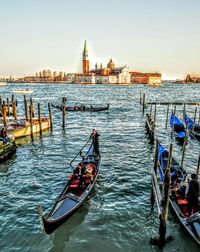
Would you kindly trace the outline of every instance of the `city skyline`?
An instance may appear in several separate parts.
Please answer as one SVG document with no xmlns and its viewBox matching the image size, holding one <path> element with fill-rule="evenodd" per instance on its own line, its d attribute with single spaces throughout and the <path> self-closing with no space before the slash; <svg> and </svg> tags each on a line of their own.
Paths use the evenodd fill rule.
<svg viewBox="0 0 200 252">
<path fill-rule="evenodd" d="M 126 0 L 122 2 L 118 0 L 103 1 L 86 1 L 76 0 L 72 2 L 61 0 L 56 1 L 52 0 L 35 1 L 31 0 L 19 0 L 11 3 L 1 0 L 0 1 L 2 12 L 0 25 L 2 34 L 0 45 L 1 47 L 0 76 L 6 76 L 10 75 L 17 76 L 28 75 L 36 72 L 42 69 L 48 69 L 66 72 L 81 72 L 81 59 L 83 40 L 87 40 L 89 51 L 89 56 L 92 69 L 96 62 L 106 64 L 110 58 L 113 58 L 116 64 L 129 66 L 133 71 L 161 72 L 164 79 L 169 79 L 184 78 L 187 73 L 196 74 L 200 74 L 199 51 L 200 37 L 198 30 L 200 23 L 200 18 L 198 12 L 200 6 L 200 2 L 196 0 L 189 1 L 185 0 L 171 0 L 162 2 L 157 0 L 146 0 L 136 1 Z"/>
</svg>

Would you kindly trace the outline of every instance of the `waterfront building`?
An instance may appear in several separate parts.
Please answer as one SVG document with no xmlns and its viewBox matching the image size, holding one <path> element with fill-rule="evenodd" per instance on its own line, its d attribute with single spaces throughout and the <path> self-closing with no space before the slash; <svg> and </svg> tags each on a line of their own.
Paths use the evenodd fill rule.
<svg viewBox="0 0 200 252">
<path fill-rule="evenodd" d="M 131 83 L 135 84 L 139 84 L 154 85 L 160 85 L 161 83 L 161 74 L 159 73 L 148 73 L 134 72 L 130 72 L 131 76 Z"/>
</svg>

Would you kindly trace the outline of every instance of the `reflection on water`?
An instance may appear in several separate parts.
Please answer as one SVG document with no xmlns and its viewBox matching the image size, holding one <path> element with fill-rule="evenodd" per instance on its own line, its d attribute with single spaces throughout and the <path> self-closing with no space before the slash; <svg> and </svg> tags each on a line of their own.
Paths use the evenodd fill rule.
<svg viewBox="0 0 200 252">
<path fill-rule="evenodd" d="M 69 104 L 105 104 L 110 103 L 110 113 L 80 113 L 66 112 L 66 127 L 64 132 L 62 128 L 62 112 L 52 109 L 53 117 L 53 131 L 44 132 L 42 137 L 35 135 L 33 140 L 29 137 L 17 139 L 18 148 L 15 155 L 0 166 L 0 234 L 1 238 L 0 251 L 13 251 L 17 250 L 28 251 L 88 251 L 154 251 L 158 249 L 149 246 L 150 236 L 156 236 L 158 231 L 158 221 L 156 209 L 150 216 L 151 171 L 154 152 L 154 148 L 146 137 L 145 122 L 139 102 L 140 92 L 146 92 L 147 101 L 168 101 L 183 100 L 200 101 L 199 85 L 187 86 L 169 84 L 164 86 L 152 88 L 139 85 L 130 86 L 106 85 L 65 85 L 31 84 L 32 96 L 36 106 L 40 102 L 43 117 L 48 115 L 48 102 L 59 103 L 63 97 L 67 97 Z M 47 213 L 66 183 L 67 177 L 73 170 L 67 165 L 74 157 L 87 140 L 93 128 L 97 128 L 100 134 L 100 147 L 102 158 L 100 176 L 95 187 L 95 195 L 63 225 L 48 238 L 42 233 L 36 208 L 41 204 Z M 170 211 L 169 223 L 166 231 L 174 236 L 174 240 L 165 246 L 164 251 L 198 251 L 197 247 L 184 232 Z M 162 143 L 168 148 L 171 142 L 174 141 L 174 155 L 180 163 L 182 151 L 180 146 L 170 137 L 171 133 L 169 128 L 165 130 L 166 106 L 157 106 L 156 127 L 156 133 Z M 191 140 L 186 147 L 184 166 L 190 174 L 196 169 L 200 149 L 199 144 Z M 10 84 L 1 88 L 1 97 L 11 97 L 12 90 L 27 88 L 24 84 Z M 23 95 L 15 95 L 18 101 L 18 116 L 24 116 Z M 194 106 L 186 106 L 189 116 L 194 114 Z M 177 116 L 182 117 L 182 106 L 177 106 Z"/>
</svg>

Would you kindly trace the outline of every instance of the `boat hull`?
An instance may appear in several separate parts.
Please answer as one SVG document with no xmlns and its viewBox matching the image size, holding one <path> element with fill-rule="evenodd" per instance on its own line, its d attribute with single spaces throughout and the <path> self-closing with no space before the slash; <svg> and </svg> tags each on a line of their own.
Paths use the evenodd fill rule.
<svg viewBox="0 0 200 252">
<path fill-rule="evenodd" d="M 0 148 L 0 162 L 2 162 L 9 158 L 10 157 L 16 152 L 16 147 L 17 149 L 15 142 L 10 142 L 9 144 L 1 145 Z"/>
<path fill-rule="evenodd" d="M 15 138 L 18 138 L 27 136 L 31 135 L 31 128 L 30 124 L 29 126 L 20 126 L 20 125 L 13 128 L 9 128 L 9 126 L 7 131 L 9 134 L 13 134 Z M 46 130 L 50 128 L 50 123 L 48 118 L 47 120 L 43 121 L 42 121 L 41 125 L 41 129 L 42 131 Z M 37 121 L 35 122 L 34 122 L 32 126 L 32 130 L 33 134 L 36 133 L 40 132 L 40 126 L 38 121 Z"/>
</svg>

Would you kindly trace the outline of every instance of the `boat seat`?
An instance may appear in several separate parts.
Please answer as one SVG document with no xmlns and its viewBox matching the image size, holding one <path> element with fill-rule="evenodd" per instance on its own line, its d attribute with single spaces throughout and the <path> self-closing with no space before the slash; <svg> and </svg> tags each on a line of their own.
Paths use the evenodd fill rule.
<svg viewBox="0 0 200 252">
<path fill-rule="evenodd" d="M 86 183 L 84 184 L 90 184 L 91 183 L 91 179 L 87 178 L 87 180 L 86 178 L 84 182 Z"/>
<path fill-rule="evenodd" d="M 179 206 L 180 205 L 187 205 L 188 203 L 187 199 L 185 198 L 181 199 L 183 198 L 178 198 L 177 202 Z"/>
<path fill-rule="evenodd" d="M 69 188 L 78 188 L 80 183 L 80 180 L 78 179 L 74 179 L 69 186 Z"/>
</svg>

